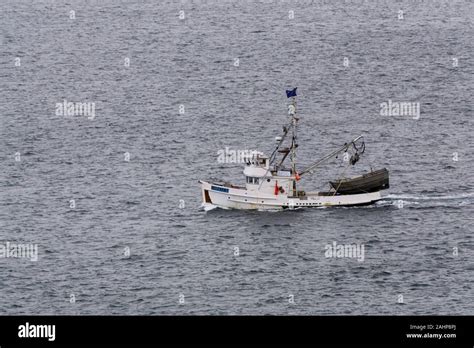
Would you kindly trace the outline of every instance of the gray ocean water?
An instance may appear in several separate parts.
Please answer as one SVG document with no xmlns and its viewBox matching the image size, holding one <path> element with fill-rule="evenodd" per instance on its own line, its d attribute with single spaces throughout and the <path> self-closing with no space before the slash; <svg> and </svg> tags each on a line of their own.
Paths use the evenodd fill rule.
<svg viewBox="0 0 474 348">
<path fill-rule="evenodd" d="M 38 261 L 12 257 L 0 258 L 0 313 L 5 314 L 291 314 L 302 315 L 359 314 L 474 314 L 473 163 L 473 3 L 467 0 L 445 1 L 208 1 L 1 1 L 0 6 L 0 112 L 1 120 L 0 243 L 37 243 Z M 367 145 L 365 156 L 347 175 L 387 166 L 392 183 L 383 200 L 370 207 L 312 209 L 278 212 L 202 211 L 198 179 L 219 178 L 244 184 L 241 163 L 218 163 L 219 149 L 257 149 L 269 153 L 287 118 L 286 88 L 298 87 L 298 113 L 300 117 L 298 164 L 302 167 L 362 133 Z M 327 182 L 340 174 L 345 165 L 340 157 L 319 169 L 314 176 L 302 179 L 305 190 L 327 189 Z M 420 119 L 409 116 L 382 116 L 380 104 L 389 101 L 420 103 Z M 325 247 L 333 243 L 364 245 L 365 259 L 325 257 Z M 57 115 L 56 103 L 95 102 L 95 117 Z"/>
</svg>

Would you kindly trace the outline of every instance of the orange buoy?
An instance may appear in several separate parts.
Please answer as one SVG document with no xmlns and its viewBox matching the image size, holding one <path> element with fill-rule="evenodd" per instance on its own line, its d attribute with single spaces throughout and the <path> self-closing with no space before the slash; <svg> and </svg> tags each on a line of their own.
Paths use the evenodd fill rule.
<svg viewBox="0 0 474 348">
<path fill-rule="evenodd" d="M 300 176 L 297 172 L 295 176 L 296 181 L 299 181 L 300 180 Z"/>
</svg>

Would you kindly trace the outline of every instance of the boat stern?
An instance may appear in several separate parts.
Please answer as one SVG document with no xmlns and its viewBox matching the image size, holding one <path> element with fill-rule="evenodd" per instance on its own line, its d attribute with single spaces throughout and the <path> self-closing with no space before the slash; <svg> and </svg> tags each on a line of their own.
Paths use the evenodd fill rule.
<svg viewBox="0 0 474 348">
<path fill-rule="evenodd" d="M 211 188 L 211 184 L 207 182 L 200 180 L 199 181 L 199 182 L 201 186 L 202 199 L 202 203 L 203 205 L 208 204 L 213 204 L 211 199 L 210 196 L 209 192 Z"/>
</svg>

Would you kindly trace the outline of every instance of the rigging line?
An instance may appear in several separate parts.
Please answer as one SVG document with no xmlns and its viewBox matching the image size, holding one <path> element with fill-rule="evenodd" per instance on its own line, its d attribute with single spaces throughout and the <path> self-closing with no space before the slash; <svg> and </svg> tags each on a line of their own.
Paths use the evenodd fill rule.
<svg viewBox="0 0 474 348">
<path fill-rule="evenodd" d="M 340 180 L 339 178 L 339 183 L 333 195 L 334 197 L 337 192 L 339 188 L 342 183 L 342 180 L 343 176 L 351 164 L 350 161 L 348 164 L 341 175 Z"/>
<path fill-rule="evenodd" d="M 300 173 L 298 174 L 301 176 L 306 173 L 310 172 L 322 163 L 330 159 L 335 156 L 344 151 L 346 151 L 356 142 L 360 139 L 364 139 L 362 135 L 357 137 L 350 142 L 349 143 L 345 143 L 342 147 L 334 151 L 315 162 L 306 168 Z"/>
<path fill-rule="evenodd" d="M 284 132 L 282 138 L 279 142 L 269 158 L 269 167 L 266 171 L 262 179 L 266 178 L 267 175 L 270 170 L 272 164 L 276 158 L 276 153 L 284 141 L 291 127 L 293 127 L 292 121 L 291 120 L 285 128 L 284 126 Z M 260 189 L 263 182 L 263 180 L 260 180 L 260 183 L 258 189 Z"/>
<path fill-rule="evenodd" d="M 276 153 L 277 151 L 284 141 L 289 131 L 291 126 L 291 122 L 285 127 L 284 128 L 284 132 L 282 138 L 279 142 L 276 147 L 273 151 L 269 158 L 269 163 L 271 164 L 274 160 L 276 156 Z"/>
</svg>

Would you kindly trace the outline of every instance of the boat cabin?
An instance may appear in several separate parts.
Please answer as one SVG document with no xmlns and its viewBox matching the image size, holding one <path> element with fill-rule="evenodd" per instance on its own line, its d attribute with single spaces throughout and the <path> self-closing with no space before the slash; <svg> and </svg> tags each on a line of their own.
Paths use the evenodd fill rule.
<svg viewBox="0 0 474 348">
<path fill-rule="evenodd" d="M 288 194 L 292 185 L 293 178 L 289 170 L 274 171 L 269 165 L 269 158 L 261 152 L 255 152 L 245 160 L 246 165 L 243 172 L 246 178 L 246 189 L 249 191 L 258 191 L 264 194 L 278 195 L 279 194 Z"/>
</svg>

